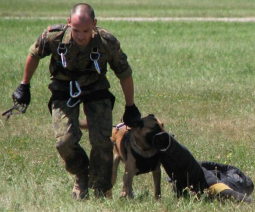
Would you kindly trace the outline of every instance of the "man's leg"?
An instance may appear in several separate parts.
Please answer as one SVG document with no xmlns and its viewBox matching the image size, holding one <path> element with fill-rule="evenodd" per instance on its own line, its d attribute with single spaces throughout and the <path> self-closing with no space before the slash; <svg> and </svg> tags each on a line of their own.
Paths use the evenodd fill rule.
<svg viewBox="0 0 255 212">
<path fill-rule="evenodd" d="M 90 177 L 89 182 L 89 186 L 94 189 L 96 197 L 102 196 L 106 196 L 107 191 L 112 188 L 111 180 L 112 176 L 113 156 L 113 145 L 110 139 L 111 134 L 112 130 L 112 115 L 111 102 L 107 99 L 97 101 L 93 101 L 89 102 L 84 105 L 84 112 L 85 110 L 88 125 L 89 135 L 90 142 L 92 146 L 90 157 L 89 175 Z"/>
<path fill-rule="evenodd" d="M 74 174 L 76 179 L 75 184 L 73 190 L 73 198 L 78 200 L 82 199 L 88 195 L 88 171 L 89 161 L 88 157 L 86 153 L 80 145 L 79 143 L 82 133 L 79 127 L 79 119 L 78 121 L 79 113 L 79 106 L 72 108 L 66 106 L 66 101 L 55 100 L 52 105 L 52 113 L 53 125 L 55 132 L 57 140 L 56 147 L 60 155 L 63 159 L 65 163 L 66 170 L 72 174 Z"/>
</svg>

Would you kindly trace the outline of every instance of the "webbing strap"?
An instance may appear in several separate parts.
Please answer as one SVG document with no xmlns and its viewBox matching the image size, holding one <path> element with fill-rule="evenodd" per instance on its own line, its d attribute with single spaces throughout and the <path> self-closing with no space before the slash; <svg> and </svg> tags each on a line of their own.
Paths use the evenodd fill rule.
<svg viewBox="0 0 255 212">
<path fill-rule="evenodd" d="M 91 101 L 97 101 L 105 99 L 109 99 L 111 101 L 111 105 L 112 109 L 113 110 L 115 102 L 115 96 L 107 89 L 103 89 L 105 90 L 101 90 L 95 91 L 90 94 L 84 95 L 81 92 L 81 96 L 80 94 L 79 98 L 71 98 L 77 101 L 80 100 L 78 103 L 87 103 Z M 53 101 L 57 100 L 61 100 L 68 101 L 69 98 L 70 100 L 70 95 L 68 92 L 60 91 L 52 91 L 52 95 L 49 101 L 48 106 L 50 113 L 52 113 L 52 105 Z"/>
</svg>

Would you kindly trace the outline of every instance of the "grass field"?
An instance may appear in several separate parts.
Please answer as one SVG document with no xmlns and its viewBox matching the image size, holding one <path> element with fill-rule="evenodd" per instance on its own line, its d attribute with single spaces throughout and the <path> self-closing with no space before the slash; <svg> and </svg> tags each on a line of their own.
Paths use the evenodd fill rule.
<svg viewBox="0 0 255 212">
<path fill-rule="evenodd" d="M 96 15 L 102 17 L 154 17 L 248 17 L 255 16 L 255 2 L 252 0 L 213 0 L 215 1 L 207 0 L 164 0 L 121 0 L 89 0 L 85 3 L 88 3 L 95 8 Z M 10 0 L 8 1 L 0 1 L 0 16 L 26 16 L 30 17 L 37 16 L 37 17 L 44 16 L 50 17 L 51 16 L 66 16 L 66 12 L 71 10 L 69 9 L 75 4 L 80 1 L 70 0 L 54 0 L 56 1 L 48 0 L 42 0 L 38 1 L 30 0 Z"/>
<path fill-rule="evenodd" d="M 175 135 L 178 141 L 187 146 L 198 160 L 209 160 L 234 165 L 240 168 L 254 180 L 255 178 L 254 143 L 255 113 L 254 109 L 255 83 L 254 43 L 255 23 L 193 22 L 127 22 L 99 21 L 98 25 L 105 27 L 119 39 L 134 71 L 135 91 L 135 101 L 144 116 L 152 112 L 164 122 L 166 129 Z M 162 201 L 155 202 L 153 198 L 152 174 L 137 176 L 134 181 L 135 200 L 119 200 L 122 184 L 123 165 L 120 168 L 117 184 L 113 189 L 113 200 L 97 200 L 91 195 L 90 201 L 78 202 L 71 200 L 71 192 L 74 178 L 66 172 L 62 162 L 55 149 L 54 135 L 51 125 L 51 118 L 46 106 L 51 93 L 46 89 L 49 82 L 48 57 L 40 62 L 40 64 L 31 84 L 32 101 L 26 114 L 12 117 L 6 122 L 0 118 L 0 211 L 132 211 L 255 211 L 255 204 L 239 204 L 229 201 L 225 202 L 190 199 L 175 199 L 170 185 L 165 181 L 166 175 L 163 170 L 162 189 Z M 31 0 L 11 1 L 0 1 L 0 49 L 1 79 L 0 88 L 2 92 L 0 104 L 0 112 L 12 106 L 11 95 L 22 79 L 24 64 L 30 46 L 48 25 L 63 22 L 63 20 L 13 19 L 5 19 L 6 16 L 46 17 L 67 16 L 75 1 L 51 1 L 43 0 L 36 3 Z M 87 2 L 94 6 L 97 16 L 106 17 L 169 17 L 244 17 L 255 16 L 255 3 L 249 0 L 239 1 L 230 0 L 222 1 L 197 0 L 179 1 L 143 1 L 105 1 L 98 0 Z M 117 98 L 114 110 L 114 124 L 119 123 L 124 111 L 124 102 L 119 82 L 109 69 L 108 76 L 112 86 L 111 90 Z M 85 130 L 81 143 L 89 153 L 90 147 Z"/>
</svg>

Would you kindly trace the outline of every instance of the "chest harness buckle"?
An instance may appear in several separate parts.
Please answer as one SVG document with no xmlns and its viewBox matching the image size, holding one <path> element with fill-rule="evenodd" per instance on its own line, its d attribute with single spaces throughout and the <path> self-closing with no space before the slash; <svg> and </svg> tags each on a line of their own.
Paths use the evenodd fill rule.
<svg viewBox="0 0 255 212">
<path fill-rule="evenodd" d="M 67 102 L 67 106 L 69 107 L 73 107 L 77 105 L 79 102 L 80 104 L 80 99 L 76 99 L 78 100 L 76 101 L 72 104 L 71 103 L 72 100 L 77 98 L 79 97 L 81 93 L 81 89 L 77 81 L 70 81 L 70 97 L 68 101 Z"/>
<path fill-rule="evenodd" d="M 58 46 L 57 51 L 58 53 L 61 57 L 62 66 L 65 68 L 67 67 L 67 64 L 65 56 L 67 52 L 68 49 L 67 49 L 66 45 L 60 42 Z"/>
<path fill-rule="evenodd" d="M 92 48 L 90 55 L 90 58 L 94 63 L 95 68 L 99 75 L 100 73 L 101 75 L 101 71 L 100 68 L 98 64 L 98 61 L 100 57 L 100 53 L 98 52 L 98 48 L 94 47 L 96 48 Z"/>
</svg>

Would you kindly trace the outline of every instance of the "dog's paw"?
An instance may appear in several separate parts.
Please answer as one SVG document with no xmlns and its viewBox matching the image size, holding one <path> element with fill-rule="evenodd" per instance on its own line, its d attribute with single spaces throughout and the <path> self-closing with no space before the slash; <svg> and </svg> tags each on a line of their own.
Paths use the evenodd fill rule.
<svg viewBox="0 0 255 212">
<path fill-rule="evenodd" d="M 130 192 L 122 191 L 120 199 L 121 198 L 128 198 L 133 199 L 134 197 L 133 192 Z"/>
<path fill-rule="evenodd" d="M 156 194 L 155 196 L 155 200 L 161 200 L 161 194 Z"/>
</svg>

